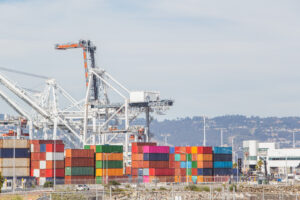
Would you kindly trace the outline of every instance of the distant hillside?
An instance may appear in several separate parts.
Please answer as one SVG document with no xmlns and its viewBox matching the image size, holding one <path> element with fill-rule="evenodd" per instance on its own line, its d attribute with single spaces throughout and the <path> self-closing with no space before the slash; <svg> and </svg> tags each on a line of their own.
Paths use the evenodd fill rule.
<svg viewBox="0 0 300 200">
<path fill-rule="evenodd" d="M 292 132 L 295 130 L 296 146 L 300 147 L 300 117 L 286 117 L 282 118 L 274 117 L 263 118 L 257 117 L 248 117 L 240 115 L 230 115 L 224 116 L 206 119 L 206 131 L 207 145 L 220 145 L 220 129 L 223 129 L 223 137 L 224 144 L 231 145 L 232 137 L 234 137 L 235 145 L 242 146 L 242 141 L 252 139 L 263 141 L 272 141 L 280 143 L 281 148 L 282 147 L 292 146 Z M 168 144 L 179 145 L 203 145 L 203 117 L 194 117 L 192 118 L 184 118 L 173 120 L 165 120 L 161 122 L 154 120 L 151 124 L 151 132 L 154 133 L 154 138 L 161 140 L 164 139 L 159 135 L 168 133 L 172 136 L 168 138 Z"/>
</svg>

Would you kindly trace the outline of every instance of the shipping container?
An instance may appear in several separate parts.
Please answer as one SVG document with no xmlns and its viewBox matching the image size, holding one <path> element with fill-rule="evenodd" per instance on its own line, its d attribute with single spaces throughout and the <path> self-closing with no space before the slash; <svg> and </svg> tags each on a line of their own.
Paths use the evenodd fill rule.
<svg viewBox="0 0 300 200">
<path fill-rule="evenodd" d="M 65 184 L 94 184 L 95 182 L 95 177 L 93 176 L 65 176 Z"/>
<path fill-rule="evenodd" d="M 232 154 L 214 154 L 213 156 L 213 160 L 216 161 L 232 161 Z"/>
<path fill-rule="evenodd" d="M 198 175 L 209 176 L 213 175 L 213 169 L 209 168 L 198 168 L 197 171 L 198 171 Z"/>
<path fill-rule="evenodd" d="M 66 157 L 65 160 L 65 166 L 68 167 L 72 167 L 70 166 L 76 167 L 93 166 L 95 165 L 95 160 L 92 158 L 87 158 L 73 157 L 75 158 Z"/>
<path fill-rule="evenodd" d="M 21 168 L 19 167 L 24 168 L 29 168 L 30 166 L 30 159 L 28 158 L 19 158 L 13 159 L 15 158 L 0 158 L 0 168 L 12 167 Z"/>
<path fill-rule="evenodd" d="M 58 177 L 64 177 L 65 175 L 65 169 L 48 169 L 44 170 L 46 171 L 46 176 L 44 177 L 55 177 L 53 176 Z"/>
<path fill-rule="evenodd" d="M 107 176 L 105 175 L 110 176 L 123 176 L 123 169 L 104 169 L 104 170 L 100 168 L 98 169 L 96 169 L 96 176 Z"/>
<path fill-rule="evenodd" d="M 19 177 L 19 176 L 23 177 L 21 176 L 30 176 L 30 172 L 29 168 L 13 168 L 10 167 L 6 168 L 0 168 L 1 175 L 5 177 L 9 177 L 14 176 L 15 173 L 15 176 Z"/>
<path fill-rule="evenodd" d="M 213 167 L 216 168 L 232 168 L 232 161 L 215 161 L 217 162 L 213 162 Z"/>
<path fill-rule="evenodd" d="M 113 160 L 115 161 L 96 161 L 96 168 L 123 168 L 123 161 L 117 161 Z"/>
<path fill-rule="evenodd" d="M 93 176 L 94 174 L 94 167 L 66 167 L 65 170 L 65 175 L 68 176 Z"/>
<path fill-rule="evenodd" d="M 156 146 L 156 143 L 152 142 L 133 142 L 132 144 L 131 142 L 132 146 Z"/>
<path fill-rule="evenodd" d="M 90 149 L 91 150 L 85 149 L 66 149 L 65 152 L 65 157 L 70 157 L 74 158 L 75 157 L 90 158 L 94 158 L 94 151 Z"/>
<path fill-rule="evenodd" d="M 13 158 L 15 154 L 15 158 L 30 158 L 30 149 L 28 148 L 20 148 L 16 149 L 10 148 L 4 148 L 0 149 L 0 158 Z"/>
<path fill-rule="evenodd" d="M 0 148 L 20 148 L 24 149 L 28 148 L 28 149 L 30 148 L 30 144 L 29 144 L 28 140 L 18 139 L 4 139 L 0 140 Z"/>
<path fill-rule="evenodd" d="M 123 153 L 123 146 L 121 145 L 96 145 L 96 153 Z"/>
<path fill-rule="evenodd" d="M 232 154 L 232 147 L 214 147 L 213 150 L 214 154 Z"/>
<path fill-rule="evenodd" d="M 170 154 L 174 154 L 175 152 L 175 147 L 170 147 L 170 148 L 169 152 L 170 150 Z"/>
<path fill-rule="evenodd" d="M 46 160 L 64 160 L 64 153 L 62 152 L 46 152 Z"/>
<path fill-rule="evenodd" d="M 213 159 L 213 154 L 198 154 L 197 157 L 197 161 L 212 161 Z"/>
<path fill-rule="evenodd" d="M 52 161 L 47 160 L 46 163 L 46 169 L 52 169 L 56 168 L 57 169 L 61 169 L 65 168 L 65 164 L 64 160 L 60 160 Z"/>
<path fill-rule="evenodd" d="M 143 160 L 146 161 L 169 161 L 169 154 L 165 153 L 144 153 L 143 156 Z"/>
<path fill-rule="evenodd" d="M 123 160 L 123 153 L 96 153 L 96 160 Z"/>
<path fill-rule="evenodd" d="M 143 146 L 143 153 L 163 153 L 168 154 L 169 152 L 169 148 L 171 147 L 167 146 Z"/>
<path fill-rule="evenodd" d="M 40 152 L 42 153 L 31 153 L 31 160 L 33 161 L 34 160 L 38 161 L 42 160 L 46 160 L 46 153 L 44 152 Z"/>
<path fill-rule="evenodd" d="M 213 168 L 213 162 L 211 161 L 198 161 L 197 164 L 197 168 Z"/>
<path fill-rule="evenodd" d="M 212 147 L 206 147 L 200 146 L 202 147 L 198 147 L 197 151 L 199 151 L 196 153 L 201 154 L 212 154 Z"/>
<path fill-rule="evenodd" d="M 221 176 L 232 175 L 232 169 L 230 168 L 214 168 L 213 171 L 214 176 Z"/>
<path fill-rule="evenodd" d="M 180 168 L 192 168 L 192 162 L 190 161 L 182 161 L 180 165 Z"/>
<path fill-rule="evenodd" d="M 46 144 L 46 152 L 55 152 L 53 151 L 58 152 L 64 152 L 64 144 L 54 144 L 56 145 L 52 144 Z"/>
</svg>

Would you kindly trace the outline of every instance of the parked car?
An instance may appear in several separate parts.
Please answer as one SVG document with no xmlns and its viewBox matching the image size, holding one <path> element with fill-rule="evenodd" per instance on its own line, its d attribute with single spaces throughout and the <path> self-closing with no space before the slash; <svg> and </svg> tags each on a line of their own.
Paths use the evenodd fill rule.
<svg viewBox="0 0 300 200">
<path fill-rule="evenodd" d="M 77 191 L 84 191 L 89 190 L 89 187 L 86 185 L 77 185 L 76 190 Z"/>
</svg>

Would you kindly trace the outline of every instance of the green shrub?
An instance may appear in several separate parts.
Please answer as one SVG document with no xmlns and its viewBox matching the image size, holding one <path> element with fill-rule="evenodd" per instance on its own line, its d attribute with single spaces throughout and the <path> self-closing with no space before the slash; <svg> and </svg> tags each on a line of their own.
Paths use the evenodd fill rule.
<svg viewBox="0 0 300 200">
<path fill-rule="evenodd" d="M 233 187 L 234 188 L 236 192 L 237 190 L 237 186 L 234 184 L 233 184 L 229 186 L 229 190 L 232 191 L 233 191 Z"/>
<path fill-rule="evenodd" d="M 43 187 L 46 188 L 53 187 L 53 182 L 47 181 L 45 182 Z"/>
<path fill-rule="evenodd" d="M 115 186 L 122 185 L 120 183 L 114 180 L 110 181 L 109 180 L 109 185 Z"/>
</svg>

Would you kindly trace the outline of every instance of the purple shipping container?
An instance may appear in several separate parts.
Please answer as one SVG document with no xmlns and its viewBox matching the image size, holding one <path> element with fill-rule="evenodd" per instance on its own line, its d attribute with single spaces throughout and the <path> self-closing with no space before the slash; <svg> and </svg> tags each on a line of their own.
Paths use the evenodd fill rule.
<svg viewBox="0 0 300 200">
<path fill-rule="evenodd" d="M 169 148 L 171 147 L 167 146 L 144 146 L 143 149 L 143 153 L 169 153 Z"/>
</svg>

